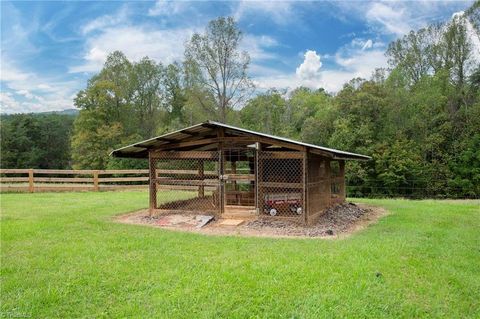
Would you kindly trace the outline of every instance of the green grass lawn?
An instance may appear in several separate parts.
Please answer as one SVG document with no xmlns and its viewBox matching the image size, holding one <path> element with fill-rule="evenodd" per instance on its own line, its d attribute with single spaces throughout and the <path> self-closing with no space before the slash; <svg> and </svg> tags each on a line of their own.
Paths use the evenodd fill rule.
<svg viewBox="0 0 480 319">
<path fill-rule="evenodd" d="M 452 201 L 362 200 L 388 209 L 391 213 L 376 224 L 344 240 L 247 238 L 243 237 L 210 237 L 198 234 L 173 232 L 154 228 L 112 222 L 112 216 L 145 207 L 148 201 L 148 194 L 142 191 L 132 192 L 1 194 L 1 308 L 3 317 L 27 316 L 33 318 L 126 318 L 180 317 L 187 318 L 344 318 L 415 317 L 480 318 L 480 201 Z"/>
</svg>

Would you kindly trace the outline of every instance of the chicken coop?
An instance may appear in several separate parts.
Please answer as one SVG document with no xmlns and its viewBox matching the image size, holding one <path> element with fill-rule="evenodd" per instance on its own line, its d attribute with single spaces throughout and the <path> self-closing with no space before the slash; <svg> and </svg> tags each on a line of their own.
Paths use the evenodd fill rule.
<svg viewBox="0 0 480 319">
<path fill-rule="evenodd" d="M 111 155 L 116 157 L 148 159 L 150 175 L 149 182 L 149 214 L 180 213 L 212 214 L 218 218 L 238 216 L 242 217 L 283 218 L 294 219 L 307 224 L 315 222 L 325 209 L 334 204 L 345 201 L 345 161 L 350 160 L 370 160 L 368 156 L 328 148 L 300 142 L 211 121 L 199 124 L 130 145 L 113 151 Z"/>
</svg>

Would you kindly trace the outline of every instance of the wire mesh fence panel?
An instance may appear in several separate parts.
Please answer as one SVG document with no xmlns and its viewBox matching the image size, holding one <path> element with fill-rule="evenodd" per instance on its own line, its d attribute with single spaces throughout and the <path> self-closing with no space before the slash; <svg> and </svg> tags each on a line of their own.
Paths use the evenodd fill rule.
<svg viewBox="0 0 480 319">
<path fill-rule="evenodd" d="M 191 212 L 199 213 L 218 214 L 220 210 L 219 156 L 219 152 L 201 151 L 180 152 L 156 152 L 151 159 L 151 164 L 155 169 L 155 179 L 151 186 L 156 203 L 155 209 L 160 211 Z"/>
<path fill-rule="evenodd" d="M 271 151 L 260 151 L 258 155 L 258 178 L 259 182 L 258 193 L 258 202 L 261 216 L 284 217 L 292 217 L 303 218 L 305 212 L 304 205 L 305 192 L 304 183 L 304 163 L 303 154 L 299 152 Z"/>
<path fill-rule="evenodd" d="M 332 198 L 331 181 L 331 176 L 330 161 L 321 156 L 309 154 L 308 163 L 308 205 L 310 218 L 316 217 L 322 213 L 324 209 L 330 206 Z"/>
<path fill-rule="evenodd" d="M 224 157 L 224 174 L 225 204 L 228 206 L 244 206 L 255 207 L 255 163 L 256 153 L 254 148 L 231 148 L 223 151 Z"/>
</svg>

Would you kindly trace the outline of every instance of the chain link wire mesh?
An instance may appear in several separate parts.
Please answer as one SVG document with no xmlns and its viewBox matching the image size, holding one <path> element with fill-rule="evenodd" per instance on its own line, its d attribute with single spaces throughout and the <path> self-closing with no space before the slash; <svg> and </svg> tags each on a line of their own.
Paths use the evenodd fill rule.
<svg viewBox="0 0 480 319">
<path fill-rule="evenodd" d="M 261 216 L 282 217 L 296 217 L 300 219 L 304 219 L 305 209 L 304 202 L 305 198 L 303 153 L 299 152 L 288 152 L 260 151 L 258 157 L 258 173 L 257 177 L 259 182 L 258 193 L 259 208 Z"/>
<path fill-rule="evenodd" d="M 189 151 L 187 152 L 157 152 L 151 159 L 151 164 L 155 169 L 155 179 L 151 186 L 151 191 L 156 203 L 154 209 L 165 212 L 189 212 L 213 214 L 217 215 L 220 211 L 219 152 L 215 151 Z"/>
<path fill-rule="evenodd" d="M 220 151 L 158 152 L 151 159 L 151 164 L 155 171 L 155 178 L 152 184 L 151 191 L 156 203 L 154 208 L 158 212 L 198 212 L 219 215 L 222 210 L 221 204 L 228 211 L 228 207 L 258 207 L 258 213 L 263 217 L 284 217 L 304 219 L 305 209 L 305 193 L 304 154 L 300 152 L 288 151 L 262 151 L 258 152 L 253 148 L 239 148 Z M 258 181 L 258 187 L 254 184 Z"/>
</svg>

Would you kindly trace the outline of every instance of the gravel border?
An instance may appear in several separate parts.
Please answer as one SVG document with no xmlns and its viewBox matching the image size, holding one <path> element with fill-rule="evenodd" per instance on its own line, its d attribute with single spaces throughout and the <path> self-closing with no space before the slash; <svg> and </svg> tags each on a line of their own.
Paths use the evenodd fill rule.
<svg viewBox="0 0 480 319">
<path fill-rule="evenodd" d="M 185 231 L 211 235 L 230 235 L 253 236 L 268 237 L 333 238 L 345 237 L 375 222 L 381 217 L 387 214 L 387 211 L 382 208 L 368 205 L 345 202 L 326 209 L 324 213 L 314 225 L 306 226 L 297 222 L 288 220 L 277 220 L 269 218 L 259 218 L 255 220 L 247 221 L 238 226 L 220 226 L 218 220 L 211 222 L 202 228 L 197 228 L 190 224 L 186 223 L 165 226 L 160 222 L 164 216 L 152 217 L 148 217 L 148 210 L 143 210 L 116 217 L 116 220 L 123 223 L 144 225 L 172 230 Z M 179 215 L 178 218 L 193 218 L 195 215 Z"/>
</svg>

